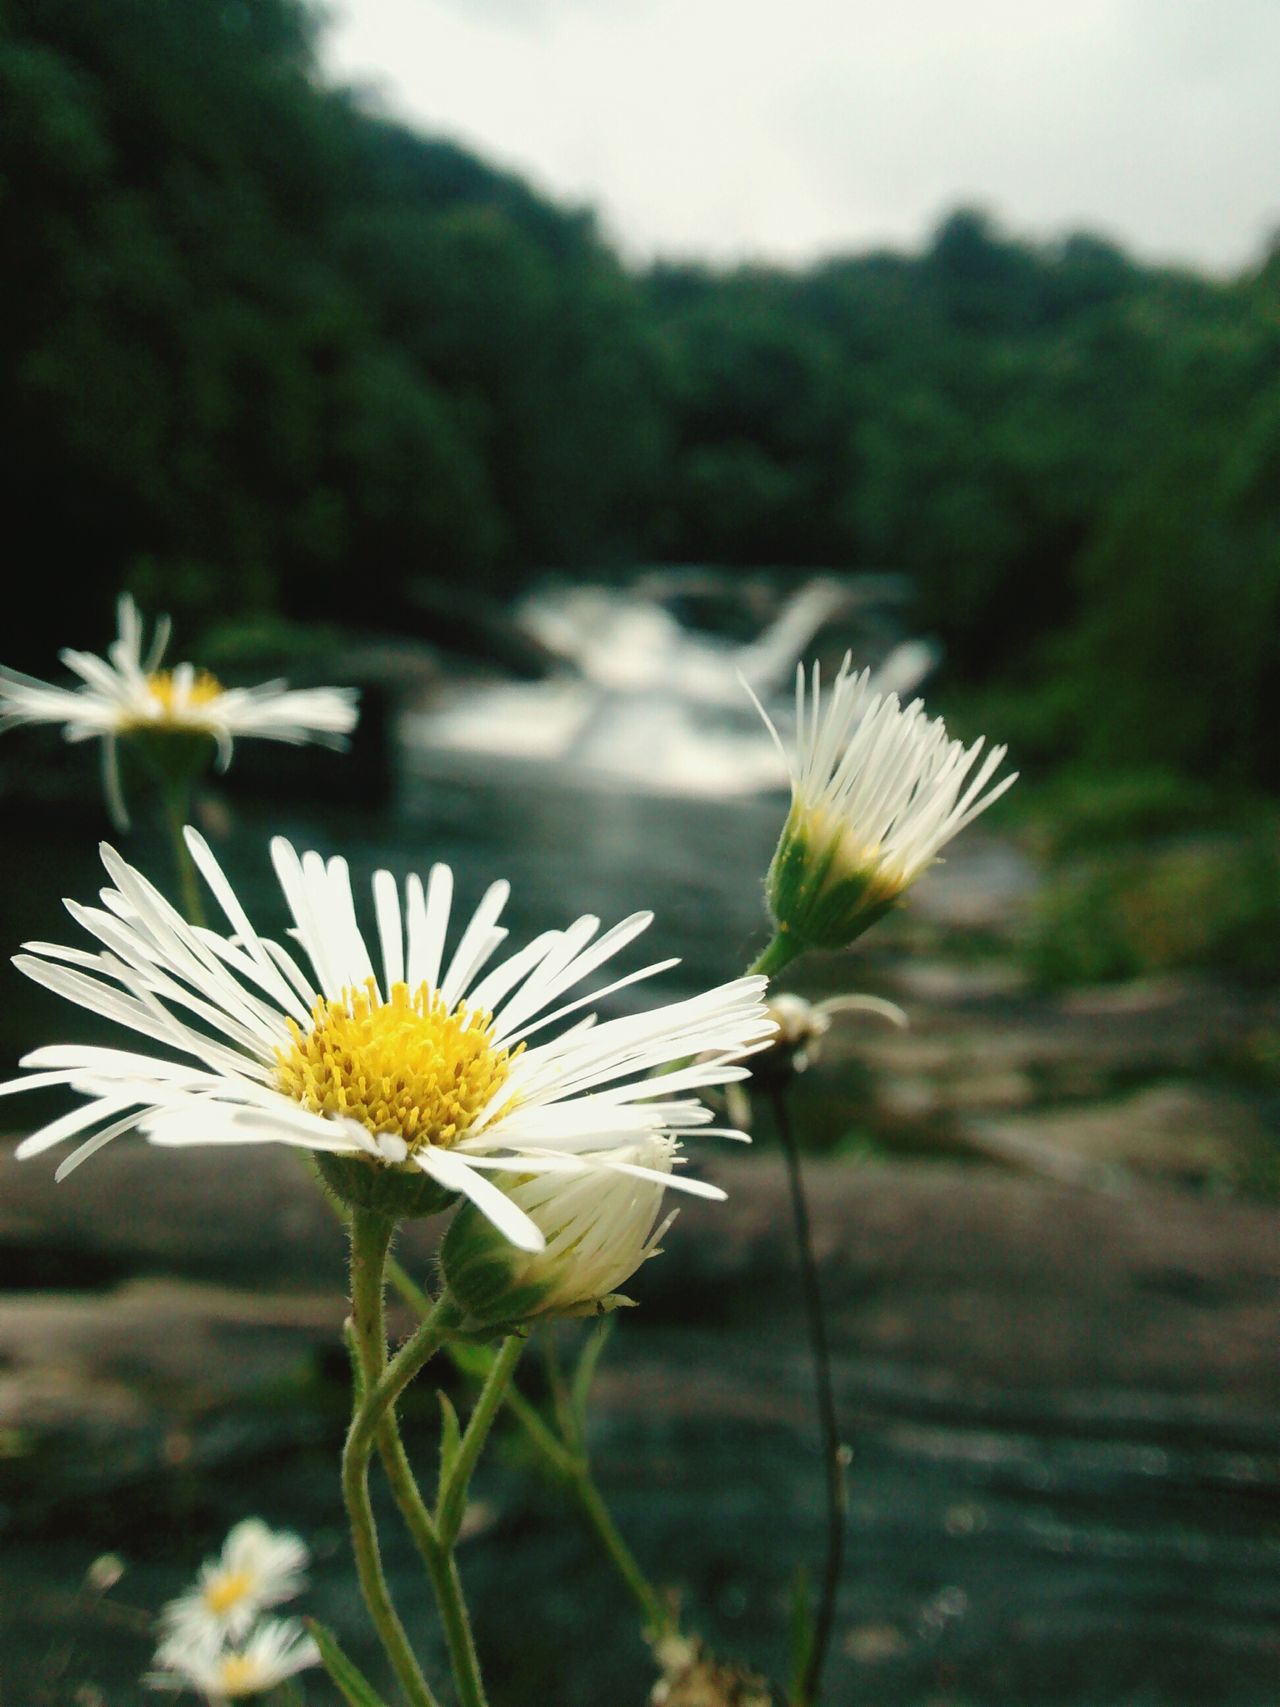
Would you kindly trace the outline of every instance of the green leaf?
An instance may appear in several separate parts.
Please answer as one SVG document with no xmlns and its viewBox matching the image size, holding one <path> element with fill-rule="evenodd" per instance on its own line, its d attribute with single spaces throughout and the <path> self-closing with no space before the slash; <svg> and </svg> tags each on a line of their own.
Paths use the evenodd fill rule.
<svg viewBox="0 0 1280 1707">
<path fill-rule="evenodd" d="M 451 1359 L 459 1371 L 482 1383 L 494 1363 L 494 1354 L 487 1344 L 461 1340 L 454 1337 L 448 1343 L 448 1351 Z"/>
<path fill-rule="evenodd" d="M 319 1649 L 322 1661 L 329 1675 L 350 1707 L 386 1707 L 380 1697 L 342 1650 L 334 1634 L 314 1619 L 308 1618 L 305 1622 Z"/>
<path fill-rule="evenodd" d="M 789 1613 L 789 1643 L 791 1683 L 787 1698 L 799 1701 L 812 1652 L 815 1633 L 808 1572 L 802 1567 L 798 1567 L 793 1577 Z"/>
<path fill-rule="evenodd" d="M 451 1478 L 461 1444 L 461 1432 L 455 1406 L 442 1389 L 437 1394 L 441 1411 L 442 1429 L 440 1452 L 440 1485 L 444 1486 Z"/>
<path fill-rule="evenodd" d="M 578 1361 L 572 1380 L 570 1398 L 571 1408 L 580 1433 L 585 1429 L 585 1417 L 591 1387 L 600 1358 L 611 1335 L 612 1323 L 604 1319 L 594 1333 L 590 1335 Z"/>
</svg>

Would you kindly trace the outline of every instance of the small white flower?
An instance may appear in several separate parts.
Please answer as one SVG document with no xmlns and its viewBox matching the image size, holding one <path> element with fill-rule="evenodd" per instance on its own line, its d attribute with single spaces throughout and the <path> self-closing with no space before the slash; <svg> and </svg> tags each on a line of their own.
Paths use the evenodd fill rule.
<svg viewBox="0 0 1280 1707">
<path fill-rule="evenodd" d="M 508 932 L 498 924 L 510 885 L 493 884 L 449 954 L 445 953 L 454 879 L 444 864 L 400 888 L 385 870 L 372 879 L 379 952 L 377 967 L 356 916 L 347 862 L 272 842 L 273 861 L 309 972 L 281 944 L 259 936 L 205 841 L 188 829 L 191 855 L 226 917 L 231 935 L 190 926 L 151 884 L 108 846 L 101 853 L 111 881 L 98 908 L 67 902 L 72 917 L 97 941 L 98 951 L 33 942 L 14 964 L 37 983 L 145 1037 L 159 1052 L 72 1045 L 38 1049 L 22 1061 L 30 1075 L 0 1086 L 0 1092 L 66 1084 L 86 1101 L 23 1141 L 17 1156 L 31 1157 L 78 1134 L 82 1142 L 58 1170 L 59 1178 L 117 1135 L 137 1129 L 156 1145 L 285 1143 L 313 1151 L 323 1168 L 341 1164 L 349 1195 L 388 1183 L 468 1196 L 512 1242 L 532 1251 L 545 1247 L 541 1228 L 487 1177 L 488 1171 L 569 1174 L 604 1171 L 652 1180 L 656 1171 L 629 1158 L 638 1140 L 702 1128 L 713 1116 L 690 1092 L 747 1076 L 738 1058 L 767 1046 L 774 1029 L 761 1002 L 766 980 L 754 975 L 652 1010 L 596 1023 L 590 1004 L 677 963 L 669 960 L 621 976 L 595 993 L 571 993 L 647 928 L 653 915 L 637 913 L 599 936 L 599 919 L 587 915 L 491 964 Z M 718 1199 L 719 1188 L 658 1171 L 659 1182 Z"/>
<path fill-rule="evenodd" d="M 834 996 L 815 1003 L 792 991 L 771 991 L 766 1009 L 778 1027 L 770 1048 L 757 1057 L 753 1070 L 752 1088 L 779 1089 L 795 1075 L 806 1071 L 820 1056 L 834 1019 L 844 1013 L 869 1013 L 905 1030 L 909 1023 L 906 1013 L 898 1005 L 873 995 L 851 993 Z M 725 1095 L 727 1116 L 738 1127 L 749 1129 L 752 1125 L 751 1099 L 743 1085 L 728 1085 Z"/>
<path fill-rule="evenodd" d="M 770 718 L 755 701 L 789 769 L 792 805 L 768 874 L 769 907 L 790 950 L 844 947 L 884 913 L 936 859 L 942 847 L 1013 785 L 1015 773 L 988 787 L 1007 750 L 1002 746 L 991 749 L 981 763 L 982 737 L 968 747 L 948 736 L 942 719 L 929 719 L 920 700 L 902 708 L 896 694 L 873 693 L 868 670 L 854 674 L 849 653 L 824 701 L 816 662 L 808 682 L 802 665 L 797 671 L 795 752 L 789 756 Z"/>
<path fill-rule="evenodd" d="M 298 1620 L 265 1619 L 242 1640 L 223 1647 L 212 1646 L 197 1636 L 176 1632 L 162 1641 L 154 1660 L 160 1670 L 150 1673 L 145 1680 L 151 1687 L 178 1690 L 190 1688 L 199 1691 L 213 1704 L 264 1693 L 303 1669 L 321 1662 L 319 1648 Z"/>
<path fill-rule="evenodd" d="M 802 1073 L 820 1054 L 822 1044 L 836 1015 L 845 1012 L 865 1012 L 874 1014 L 901 1028 L 908 1026 L 907 1016 L 898 1005 L 874 996 L 850 993 L 812 1003 L 797 993 L 781 991 L 772 993 L 768 1002 L 768 1011 L 779 1027 L 770 1054 L 781 1052 L 788 1057 L 791 1070 Z"/>
<path fill-rule="evenodd" d="M 679 1151 L 674 1139 L 655 1135 L 616 1154 L 645 1169 L 643 1178 L 596 1170 L 567 1177 L 555 1174 L 497 1176 L 495 1182 L 544 1234 L 545 1248 L 536 1254 L 515 1249 L 473 1206 L 467 1206 L 453 1219 L 441 1249 L 441 1264 L 451 1292 L 476 1323 L 518 1322 L 542 1315 L 582 1315 L 617 1306 L 617 1290 L 657 1251 L 675 1212 L 658 1223 L 665 1182 Z"/>
<path fill-rule="evenodd" d="M 218 1557 L 204 1561 L 192 1591 L 168 1603 L 160 1615 L 163 1628 L 183 1639 L 199 1640 L 202 1633 L 217 1641 L 242 1636 L 262 1610 L 282 1604 L 303 1588 L 309 1555 L 305 1542 L 289 1531 L 274 1531 L 259 1519 L 251 1518 L 238 1523 L 228 1534 Z"/>
<path fill-rule="evenodd" d="M 333 688 L 290 690 L 279 680 L 249 688 L 224 689 L 214 676 L 189 664 L 160 667 L 170 632 L 169 618 L 161 618 L 145 656 L 142 619 L 134 601 L 126 593 L 118 603 L 119 634 L 104 657 L 67 648 L 60 653 L 61 662 L 81 680 L 77 688 L 56 687 L 0 666 L 0 730 L 26 723 L 62 723 L 67 741 L 103 739 L 105 789 L 114 822 L 125 829 L 129 822 L 121 791 L 116 743 L 119 739 L 148 734 L 194 734 L 208 736 L 215 744 L 219 770 L 227 769 L 236 736 L 258 737 L 298 745 L 312 742 L 341 747 L 357 722 L 356 690 Z"/>
</svg>

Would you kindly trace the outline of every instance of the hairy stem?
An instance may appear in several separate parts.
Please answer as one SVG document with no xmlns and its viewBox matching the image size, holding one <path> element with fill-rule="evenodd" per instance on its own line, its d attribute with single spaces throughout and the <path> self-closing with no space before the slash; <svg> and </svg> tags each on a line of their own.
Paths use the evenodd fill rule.
<svg viewBox="0 0 1280 1707">
<path fill-rule="evenodd" d="M 507 1378 L 501 1400 L 550 1474 L 569 1488 L 606 1555 L 643 1613 L 647 1629 L 654 1635 L 668 1634 L 677 1627 L 672 1609 L 660 1592 L 649 1582 L 617 1526 L 595 1483 L 586 1450 L 574 1431 L 563 1441 L 544 1419 L 537 1407 Z M 423 1291 L 394 1260 L 386 1269 L 392 1285 L 408 1305 L 423 1316 L 435 1307 Z M 475 1379 L 472 1361 L 459 1353 L 454 1360 L 462 1373 Z M 486 1391 L 493 1378 L 496 1357 L 483 1378 Z M 563 1389 L 563 1379 L 557 1368 L 557 1384 Z M 513 1366 L 518 1352 L 511 1352 Z"/>
<path fill-rule="evenodd" d="M 748 976 L 762 974 L 772 979 L 804 952 L 804 945 L 795 941 L 794 937 L 780 929 L 746 972 Z"/>
<path fill-rule="evenodd" d="M 452 1548 L 461 1525 L 469 1483 L 480 1453 L 505 1396 L 525 1342 L 521 1335 L 512 1334 L 506 1338 L 490 1369 L 471 1414 L 456 1457 L 447 1475 L 442 1479 L 437 1506 L 437 1525 L 443 1545 Z"/>
<path fill-rule="evenodd" d="M 377 1427 L 377 1443 L 394 1498 L 428 1571 L 443 1624 L 460 1707 L 487 1707 L 477 1652 L 451 1546 L 443 1544 L 436 1522 L 424 1503 L 405 1450 L 394 1410 L 389 1410 Z"/>
<path fill-rule="evenodd" d="M 357 1390 L 355 1411 L 343 1453 L 342 1482 L 362 1594 L 390 1664 L 412 1707 L 440 1707 L 423 1677 L 391 1598 L 384 1572 L 368 1487 L 371 1434 L 361 1420 L 368 1409 L 368 1396 L 376 1387 L 386 1360 L 384 1308 L 384 1267 L 393 1229 L 391 1222 L 369 1211 L 355 1209 L 351 1217 L 351 1289 L 354 1343 L 363 1379 L 364 1399 Z"/>
<path fill-rule="evenodd" d="M 478 1406 L 470 1421 L 450 1480 L 448 1501 L 443 1488 L 439 1511 L 434 1518 L 422 1497 L 404 1446 L 395 1412 L 395 1401 L 460 1321 L 460 1313 L 447 1291 L 434 1304 L 400 1272 L 427 1312 L 415 1332 L 389 1363 L 385 1356 L 385 1337 L 378 1368 L 366 1368 L 366 1396 L 354 1427 L 365 1450 L 375 1441 L 398 1508 L 430 1576 L 442 1621 L 461 1707 L 487 1707 L 480 1667 L 453 1551 L 469 1481 L 492 1418 Z M 495 1386 L 492 1409 L 501 1403 L 501 1392 L 521 1346 L 516 1340 L 503 1377 L 486 1384 Z"/>
</svg>

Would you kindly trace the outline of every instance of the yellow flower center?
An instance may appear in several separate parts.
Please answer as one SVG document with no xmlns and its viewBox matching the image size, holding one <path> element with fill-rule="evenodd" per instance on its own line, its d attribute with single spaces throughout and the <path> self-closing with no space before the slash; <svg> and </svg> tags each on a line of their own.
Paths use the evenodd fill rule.
<svg viewBox="0 0 1280 1707">
<path fill-rule="evenodd" d="M 313 1112 L 358 1119 L 372 1135 L 399 1134 L 412 1150 L 431 1144 L 448 1147 L 464 1135 L 504 1081 L 521 1046 L 512 1051 L 494 1046 L 492 1015 L 468 1009 L 462 1001 L 450 1012 L 439 993 L 422 983 L 413 993 L 405 983 L 394 984 L 388 1001 L 380 1001 L 372 978 L 363 990 L 347 989 L 341 1002 L 317 999 L 309 1033 L 290 1021 L 293 1045 L 276 1051 L 279 1088 Z"/>
<path fill-rule="evenodd" d="M 259 1692 L 264 1684 L 263 1668 L 259 1660 L 252 1655 L 232 1651 L 222 1656 L 218 1663 L 218 1675 L 221 1693 L 229 1697 Z"/>
<path fill-rule="evenodd" d="M 147 676 L 147 688 L 159 705 L 164 719 L 171 719 L 187 710 L 207 705 L 223 693 L 222 685 L 214 675 L 204 670 L 198 671 L 183 694 L 179 695 L 173 671 L 161 670 Z"/>
<path fill-rule="evenodd" d="M 250 1591 L 253 1585 L 253 1579 L 249 1571 L 243 1570 L 225 1572 L 211 1579 L 204 1589 L 203 1598 L 206 1606 L 212 1615 L 221 1616 L 232 1610 Z"/>
</svg>

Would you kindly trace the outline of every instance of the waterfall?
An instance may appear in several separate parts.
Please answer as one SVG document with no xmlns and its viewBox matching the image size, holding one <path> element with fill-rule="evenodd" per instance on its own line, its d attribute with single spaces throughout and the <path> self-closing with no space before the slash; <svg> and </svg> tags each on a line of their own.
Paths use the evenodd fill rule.
<svg viewBox="0 0 1280 1707">
<path fill-rule="evenodd" d="M 404 721 L 405 742 L 417 760 L 463 755 L 474 761 L 552 764 L 587 784 L 675 794 L 738 795 L 783 786 L 777 753 L 741 685 L 745 677 L 785 728 L 794 666 L 820 641 L 828 654 L 852 647 L 856 659 L 876 664 L 883 687 L 908 695 L 938 662 L 933 647 L 916 639 L 889 644 L 884 609 L 888 577 L 816 576 L 787 595 L 748 643 L 683 623 L 662 600 L 663 576 L 655 571 L 630 586 L 577 585 L 544 588 L 527 595 L 516 608 L 516 621 L 561 663 L 557 670 L 540 682 L 471 681 L 428 709 L 409 714 Z M 703 570 L 699 587 L 721 588 L 727 607 L 740 597 L 732 577 Z"/>
</svg>

